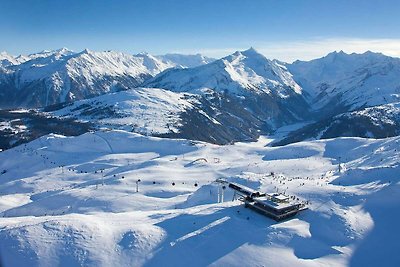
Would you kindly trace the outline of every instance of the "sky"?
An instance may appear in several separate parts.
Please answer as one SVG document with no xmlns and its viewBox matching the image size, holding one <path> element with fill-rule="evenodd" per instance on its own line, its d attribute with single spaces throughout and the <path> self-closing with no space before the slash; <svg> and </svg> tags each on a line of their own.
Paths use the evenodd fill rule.
<svg viewBox="0 0 400 267">
<path fill-rule="evenodd" d="M 253 47 L 268 57 L 290 62 L 296 59 L 306 60 L 322 56 L 334 50 L 360 53 L 369 50 L 400 57 L 400 1 L 394 0 L 235 0 L 104 0 L 0 0 L 0 51 L 6 51 L 14 55 L 31 53 L 65 47 L 75 51 L 80 51 L 86 48 L 98 51 L 113 50 L 131 53 L 148 52 L 152 54 L 179 53 L 189 54 L 200 53 L 214 57 L 221 57 L 237 51 Z"/>
</svg>

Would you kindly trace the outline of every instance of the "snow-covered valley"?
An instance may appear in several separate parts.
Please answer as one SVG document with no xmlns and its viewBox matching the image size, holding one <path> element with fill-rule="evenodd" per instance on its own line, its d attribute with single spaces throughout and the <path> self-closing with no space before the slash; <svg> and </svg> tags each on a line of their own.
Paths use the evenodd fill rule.
<svg viewBox="0 0 400 267">
<path fill-rule="evenodd" d="M 340 138 L 298 143 L 280 147 L 269 147 L 270 139 L 261 136 L 257 142 L 222 146 L 179 139 L 163 139 L 120 131 L 97 131 L 74 137 L 48 135 L 0 153 L 0 252 L 4 266 L 206 266 L 398 266 L 400 262 L 398 240 L 400 233 L 396 224 L 400 218 L 399 137 L 382 139 Z M 283 192 L 309 202 L 308 209 L 294 218 L 279 223 L 245 208 L 239 201 L 231 201 L 233 193 L 226 188 L 224 203 L 217 203 L 217 185 L 214 181 L 220 177 L 266 192 Z"/>
</svg>

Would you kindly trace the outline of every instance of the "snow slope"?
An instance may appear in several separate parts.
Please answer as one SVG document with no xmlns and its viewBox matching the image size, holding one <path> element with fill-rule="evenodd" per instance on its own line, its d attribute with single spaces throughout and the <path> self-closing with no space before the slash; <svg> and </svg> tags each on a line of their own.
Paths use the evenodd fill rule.
<svg viewBox="0 0 400 267">
<path fill-rule="evenodd" d="M 398 219 L 400 184 L 399 179 L 400 141 L 398 137 L 379 140 L 355 138 L 343 138 L 301 143 L 275 148 L 265 146 L 265 138 L 256 143 L 238 143 L 234 145 L 220 146 L 179 140 L 154 138 L 121 131 L 99 131 L 75 137 L 48 135 L 27 144 L 0 153 L 0 215 L 0 251 L 4 266 L 186 266 L 398 266 L 400 262 L 398 240 L 400 233 L 397 226 Z M 225 190 L 225 203 L 217 203 L 217 186 L 213 181 L 218 178 L 226 178 L 263 191 L 278 191 L 310 201 L 309 209 L 291 220 L 278 223 L 244 208 L 238 201 L 231 202 L 232 192 Z M 137 193 L 135 182 L 141 179 Z"/>
<path fill-rule="evenodd" d="M 72 118 L 83 121 L 89 121 L 99 126 L 138 132 L 146 135 L 167 133 L 173 131 L 178 131 L 181 121 L 180 114 L 193 107 L 193 103 L 191 103 L 188 94 L 178 93 L 160 89 L 152 88 L 137 88 L 135 89 L 104 95 L 89 99 L 74 102 L 59 110 L 51 112 L 51 116 Z"/>
</svg>

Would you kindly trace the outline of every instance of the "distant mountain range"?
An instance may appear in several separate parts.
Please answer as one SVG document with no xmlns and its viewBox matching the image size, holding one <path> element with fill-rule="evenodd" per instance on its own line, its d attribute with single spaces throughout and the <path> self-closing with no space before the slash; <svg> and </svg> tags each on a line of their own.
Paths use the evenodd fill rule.
<svg viewBox="0 0 400 267">
<path fill-rule="evenodd" d="M 41 108 L 35 112 L 43 118 L 54 118 L 71 120 L 91 124 L 82 128 L 95 128 L 102 127 L 122 129 L 152 135 L 193 139 L 222 144 L 238 141 L 254 140 L 261 134 L 272 134 L 278 127 L 305 121 L 308 125 L 289 134 L 275 144 L 289 143 L 306 139 L 325 138 L 340 136 L 381 137 L 398 135 L 400 131 L 399 105 L 400 99 L 400 59 L 389 57 L 379 53 L 349 54 L 342 52 L 333 52 L 324 57 L 309 61 L 296 61 L 291 64 L 268 59 L 252 48 L 245 51 L 238 51 L 226 57 L 217 60 L 200 55 L 189 55 L 169 54 L 162 56 L 155 56 L 145 53 L 133 55 L 110 51 L 104 52 L 84 51 L 76 53 L 64 48 L 56 51 L 45 51 L 31 55 L 14 57 L 4 52 L 0 54 L 0 108 L 7 114 L 5 109 L 26 108 Z M 4 129 L 19 131 L 6 121 L 9 114 L 0 119 L 0 136 Z"/>
<path fill-rule="evenodd" d="M 400 59 L 389 57 L 379 53 L 367 52 L 363 54 L 348 54 L 342 52 L 333 52 L 322 58 L 309 61 L 297 61 L 292 64 L 287 64 L 288 69 L 292 73 L 296 80 L 309 95 L 308 101 L 311 105 L 314 111 L 319 111 L 324 110 L 324 114 L 329 111 L 332 113 L 338 113 L 338 111 L 349 111 L 367 107 L 386 104 L 400 101 Z"/>
<path fill-rule="evenodd" d="M 133 55 L 110 51 L 100 52 L 86 50 L 76 53 L 64 48 L 53 51 L 46 51 L 26 56 L 13 57 L 3 52 L 0 57 L 0 108 L 30 107 L 41 107 L 64 102 L 79 100 L 136 87 L 148 79 L 168 68 L 194 66 L 208 63 L 214 59 L 196 55 L 168 55 L 156 57 L 145 53 Z"/>
</svg>

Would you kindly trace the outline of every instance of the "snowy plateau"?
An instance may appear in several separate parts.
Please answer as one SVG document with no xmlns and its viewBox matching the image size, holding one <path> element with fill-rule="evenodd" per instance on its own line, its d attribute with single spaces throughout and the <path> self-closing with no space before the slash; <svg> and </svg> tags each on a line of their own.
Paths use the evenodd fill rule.
<svg viewBox="0 0 400 267">
<path fill-rule="evenodd" d="M 271 266 L 400 266 L 400 197 L 400 59 L 377 53 L 352 54 L 333 52 L 319 59 L 289 63 L 268 59 L 252 48 L 217 59 L 196 55 L 171 54 L 156 56 L 145 53 L 130 55 L 112 51 L 98 52 L 87 50 L 77 53 L 64 48 L 17 57 L 1 52 L 0 60 L 0 266 Z M 244 206 L 228 186 L 221 201 L 219 178 L 263 192 L 280 192 L 305 203 L 307 208 L 292 218 L 277 222 Z"/>
</svg>

